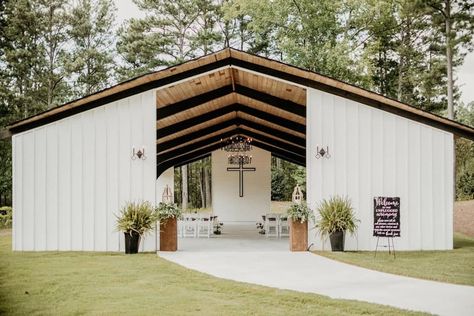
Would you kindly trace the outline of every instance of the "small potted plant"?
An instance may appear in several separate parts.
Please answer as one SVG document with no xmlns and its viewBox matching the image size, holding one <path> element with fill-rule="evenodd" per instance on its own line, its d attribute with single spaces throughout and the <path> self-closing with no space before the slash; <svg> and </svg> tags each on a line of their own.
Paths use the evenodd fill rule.
<svg viewBox="0 0 474 316">
<path fill-rule="evenodd" d="M 290 221 L 290 251 L 306 251 L 308 247 L 308 221 L 314 218 L 313 212 L 308 208 L 307 204 L 303 203 L 293 203 L 287 211 L 288 218 Z"/>
<path fill-rule="evenodd" d="M 156 215 L 153 208 L 149 202 L 143 202 L 139 203 L 133 202 L 127 202 L 120 212 L 120 215 L 117 216 L 117 229 L 124 232 L 125 236 L 125 253 L 129 254 L 133 254 L 138 252 L 141 237 L 146 233 L 152 230 L 157 219 Z"/>
<path fill-rule="evenodd" d="M 176 204 L 172 203 L 165 203 L 161 202 L 156 209 L 156 211 L 160 224 L 160 251 L 177 251 L 177 219 L 181 217 L 182 211 Z"/>
<path fill-rule="evenodd" d="M 319 231 L 322 236 L 329 236 L 332 251 L 344 251 L 344 242 L 345 232 L 347 231 L 353 235 L 357 229 L 359 220 L 355 216 L 351 202 L 347 197 L 341 197 L 336 195 L 327 200 L 324 199 L 321 203 L 318 209 L 319 214 L 319 218 L 316 222 L 315 226 Z"/>
</svg>

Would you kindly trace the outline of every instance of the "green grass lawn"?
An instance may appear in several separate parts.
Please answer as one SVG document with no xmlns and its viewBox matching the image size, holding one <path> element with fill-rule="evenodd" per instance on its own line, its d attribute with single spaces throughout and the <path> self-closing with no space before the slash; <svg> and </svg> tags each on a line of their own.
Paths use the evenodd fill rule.
<svg viewBox="0 0 474 316">
<path fill-rule="evenodd" d="M 396 252 L 396 260 L 386 252 L 378 252 L 375 259 L 373 251 L 355 252 L 316 252 L 316 253 L 329 258 L 371 269 L 396 274 L 419 278 L 474 286 L 474 239 L 460 234 L 455 234 L 454 239 L 454 250 L 448 251 L 430 251 Z"/>
<path fill-rule="evenodd" d="M 118 253 L 45 252 L 41 253 L 25 252 L 11 252 L 11 235 L 0 230 L 0 314 L 16 314 L 20 315 L 43 314 L 122 314 L 141 315 L 145 314 L 166 315 L 307 315 L 311 314 L 326 315 L 399 315 L 412 314 L 393 308 L 360 302 L 330 299 L 323 296 L 286 291 L 224 280 L 189 270 L 164 260 L 151 253 L 134 255 L 126 255 Z"/>
</svg>

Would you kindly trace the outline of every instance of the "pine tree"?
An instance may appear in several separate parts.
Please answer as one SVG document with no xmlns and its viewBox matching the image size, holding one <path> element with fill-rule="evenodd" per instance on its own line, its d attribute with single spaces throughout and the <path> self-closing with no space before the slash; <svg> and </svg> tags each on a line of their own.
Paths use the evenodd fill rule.
<svg viewBox="0 0 474 316">
<path fill-rule="evenodd" d="M 45 68 L 42 72 L 40 80 L 45 84 L 46 94 L 46 100 L 44 102 L 49 109 L 62 103 L 68 99 L 68 91 L 65 79 L 66 74 L 64 68 L 64 56 L 66 52 L 67 36 L 67 17 L 66 10 L 67 0 L 40 0 L 38 8 L 42 20 L 37 22 L 43 26 L 42 40 L 45 57 Z"/>
<path fill-rule="evenodd" d="M 107 87 L 111 82 L 110 78 L 112 69 L 114 64 L 113 59 L 113 52 L 111 49 L 113 41 L 112 35 L 112 28 L 115 17 L 115 8 L 111 0 L 80 0 L 72 10 L 69 23 L 71 27 L 69 33 L 72 43 L 72 50 L 67 67 L 72 76 L 73 84 L 73 89 L 76 97 L 88 95 Z"/>
<path fill-rule="evenodd" d="M 474 2 L 471 0 L 428 0 L 423 2 L 430 10 L 432 27 L 440 34 L 445 48 L 446 60 L 447 88 L 447 98 L 448 118 L 453 119 L 454 117 L 455 82 L 453 74 L 453 69 L 457 66 L 461 64 L 465 55 L 465 51 L 472 49 L 473 45 L 472 40 L 474 29 Z"/>
<path fill-rule="evenodd" d="M 118 70 L 118 79 L 122 80 L 156 70 L 162 67 L 176 64 L 221 49 L 228 38 L 221 35 L 220 29 L 227 29 L 222 22 L 222 14 L 220 10 L 220 6 L 211 0 L 179 0 L 173 1 L 161 0 L 157 1 L 141 0 L 134 0 L 138 7 L 147 14 L 143 19 L 132 19 L 120 27 L 118 33 L 117 50 L 123 60 L 123 64 Z"/>
<path fill-rule="evenodd" d="M 5 26 L 3 29 L 3 35 L 5 39 L 5 43 L 3 50 L 2 59 L 0 63 L 3 68 L 2 97 L 8 108 L 9 116 L 9 121 L 27 117 L 47 108 L 47 99 L 45 86 L 41 80 L 44 68 L 46 64 L 44 56 L 44 48 L 42 39 L 43 31 L 42 26 L 40 22 L 42 17 L 38 9 L 38 2 L 25 0 L 7 2 L 5 9 Z"/>
</svg>

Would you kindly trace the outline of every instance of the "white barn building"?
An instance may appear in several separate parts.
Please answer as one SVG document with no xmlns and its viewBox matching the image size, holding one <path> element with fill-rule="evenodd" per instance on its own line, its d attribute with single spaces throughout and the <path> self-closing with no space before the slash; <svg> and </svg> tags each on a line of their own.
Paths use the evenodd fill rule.
<svg viewBox="0 0 474 316">
<path fill-rule="evenodd" d="M 305 166 L 307 171 L 307 202 L 314 209 L 321 200 L 336 194 L 346 195 L 352 200 L 357 217 L 361 220 L 357 234 L 346 238 L 346 249 L 371 250 L 375 249 L 373 199 L 378 196 L 399 197 L 401 235 L 395 242 L 397 250 L 452 249 L 453 233 L 454 167 L 454 137 L 463 137 L 474 140 L 474 129 L 357 87 L 308 71 L 232 49 L 225 50 L 173 67 L 139 77 L 10 125 L 8 130 L 12 137 L 13 155 L 13 250 L 124 251 L 123 234 L 115 230 L 116 214 L 124 202 L 132 200 L 160 201 L 165 185 L 173 186 L 173 168 L 212 154 L 213 210 L 223 221 L 254 221 L 270 208 L 270 159 L 271 155 Z M 222 138 L 239 135 L 253 138 L 255 172 L 245 174 L 245 193 L 243 197 L 238 196 L 238 174 L 226 172 L 225 158 L 220 150 Z M 142 250 L 155 250 L 157 246 L 155 233 L 145 237 Z M 330 249 L 310 230 L 309 241 L 318 249 Z M 131 159 L 134 150 L 145 149 L 145 159 Z M 316 158 L 320 148 L 328 149 L 330 156 Z"/>
</svg>

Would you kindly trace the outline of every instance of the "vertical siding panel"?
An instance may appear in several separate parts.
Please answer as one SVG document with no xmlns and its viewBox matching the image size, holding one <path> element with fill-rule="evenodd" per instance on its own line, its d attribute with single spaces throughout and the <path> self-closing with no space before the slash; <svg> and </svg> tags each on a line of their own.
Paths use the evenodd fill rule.
<svg viewBox="0 0 474 316">
<path fill-rule="evenodd" d="M 96 124 L 95 133 L 95 173 L 94 186 L 95 190 L 94 201 L 94 250 L 105 251 L 107 242 L 107 218 L 106 214 L 107 210 L 106 203 L 106 195 L 107 189 L 106 184 L 107 170 L 106 166 L 108 157 L 107 153 L 106 126 L 106 116 L 105 107 L 95 109 L 95 120 Z"/>
<path fill-rule="evenodd" d="M 83 117 L 83 133 L 84 137 L 83 148 L 83 198 L 83 211 L 84 215 L 83 220 L 83 231 L 82 235 L 83 243 L 83 250 L 94 251 L 95 230 L 94 227 L 94 218 L 96 210 L 94 200 L 95 202 L 95 161 L 96 157 L 95 148 L 96 127 L 95 112 L 91 111 L 86 113 Z"/>
<path fill-rule="evenodd" d="M 142 135 L 143 131 L 141 121 L 142 110 L 140 104 L 140 96 L 134 96 L 129 99 L 129 117 L 131 125 L 130 131 L 131 147 L 140 148 L 144 145 Z M 131 165 L 130 182 L 131 180 L 130 195 L 133 201 L 143 201 L 143 168 L 144 160 L 136 159 L 132 161 Z"/>
<path fill-rule="evenodd" d="M 120 142 L 119 147 L 119 163 L 118 167 L 119 183 L 119 207 L 122 207 L 126 201 L 130 201 L 131 197 L 130 194 L 131 178 L 130 180 L 131 169 L 130 171 L 132 149 L 131 140 L 129 106 L 128 100 L 124 99 L 119 101 L 118 105 L 119 115 L 119 138 Z M 124 239 L 123 234 L 119 234 L 119 249 L 120 251 L 124 250 Z"/>
<path fill-rule="evenodd" d="M 118 172 L 118 159 L 119 139 L 118 110 L 117 103 L 114 103 L 107 107 L 107 151 L 108 155 L 107 162 L 107 221 L 107 251 L 119 251 L 118 234 L 115 227 L 116 218 L 114 214 L 119 214 L 118 195 L 118 189 L 119 183 Z"/>
<path fill-rule="evenodd" d="M 83 222 L 84 214 L 83 189 L 83 156 L 84 158 L 83 145 L 84 141 L 83 136 L 84 131 L 82 127 L 84 114 L 81 114 L 71 122 L 72 135 L 71 138 L 72 147 L 71 168 L 71 217 L 72 224 L 71 231 L 71 250 L 76 250 L 76 251 L 84 249 L 83 246 Z"/>
<path fill-rule="evenodd" d="M 347 100 L 346 103 L 346 125 L 347 127 L 345 132 L 346 144 L 345 160 L 346 172 L 346 177 L 347 195 L 351 200 L 355 211 L 359 213 L 361 212 L 359 197 L 359 156 L 358 152 L 359 148 L 359 131 L 358 118 L 359 120 L 358 107 L 354 102 Z M 349 234 L 346 238 L 347 249 L 358 249 L 359 229 L 353 238 Z"/>
<path fill-rule="evenodd" d="M 67 119 L 58 124 L 59 140 L 59 167 L 58 172 L 59 176 L 58 205 L 59 215 L 58 219 L 59 231 L 59 250 L 70 250 L 71 246 L 71 221 L 70 196 L 71 188 L 70 190 L 71 178 L 71 167 L 70 163 L 71 159 L 71 120 Z"/>
<path fill-rule="evenodd" d="M 22 228 L 23 222 L 23 184 L 24 186 L 23 177 L 23 161 L 24 157 L 23 152 L 23 136 L 14 135 L 12 138 L 12 149 L 13 153 L 12 160 L 13 166 L 12 164 L 13 200 L 13 223 L 12 246 L 13 250 L 23 250 L 23 232 Z"/>
<path fill-rule="evenodd" d="M 306 197 L 309 207 L 314 210 L 318 194 L 320 194 L 315 191 L 318 190 L 316 175 L 317 165 L 314 160 L 313 155 L 315 148 L 314 144 L 316 135 L 316 118 L 315 113 L 317 105 L 317 99 L 319 95 L 312 89 L 308 89 L 306 93 L 306 168 L 306 179 L 307 193 Z M 319 243 L 316 239 L 316 234 L 308 234 L 309 244 L 314 243 L 319 250 Z M 158 192 L 157 197 L 158 199 Z"/>
<path fill-rule="evenodd" d="M 340 154 L 337 147 L 335 147 L 334 134 L 335 125 L 334 127 L 335 115 L 335 98 L 331 95 L 327 94 L 323 94 L 322 113 L 322 142 L 319 146 L 329 146 L 332 155 L 332 159 L 320 158 L 320 160 L 322 167 L 323 184 L 322 189 L 323 194 L 322 198 L 326 199 L 335 193 L 335 157 Z M 334 148 L 332 152 L 330 148 Z"/>
<path fill-rule="evenodd" d="M 423 128 L 421 131 L 421 183 L 422 186 L 421 191 L 421 215 L 422 249 L 427 250 L 433 249 L 433 176 L 432 172 L 433 170 L 432 147 L 432 133 L 430 129 Z"/>
<path fill-rule="evenodd" d="M 408 219 L 409 208 L 408 187 L 408 157 L 410 154 L 408 146 L 408 121 L 396 118 L 396 143 L 395 152 L 396 162 L 395 185 L 394 194 L 400 197 L 401 204 L 400 207 L 400 217 L 401 237 L 397 238 L 396 241 L 395 247 L 400 249 L 405 248 L 405 249 L 409 246 L 410 234 L 408 227 L 409 220 Z"/>
<path fill-rule="evenodd" d="M 22 197 L 23 201 L 22 218 L 23 219 L 22 224 L 23 237 L 22 250 L 34 250 L 35 222 L 34 224 L 35 214 L 34 204 L 35 198 L 35 190 L 34 186 L 35 182 L 35 172 L 34 168 L 35 154 L 35 136 L 34 132 L 29 132 L 24 134 L 23 153 L 23 160 L 22 158 L 23 165 L 22 176 L 23 188 Z"/>
<path fill-rule="evenodd" d="M 141 109 L 142 114 L 140 118 L 140 122 L 142 129 L 143 144 L 145 145 L 147 154 L 147 159 L 144 161 L 142 174 L 143 180 L 143 199 L 148 201 L 153 204 L 155 203 L 156 164 L 156 108 L 155 95 L 154 91 L 149 91 L 141 95 Z M 154 251 L 157 249 L 156 242 L 156 231 L 154 230 L 144 238 L 144 251 Z"/>
<path fill-rule="evenodd" d="M 46 174 L 46 141 L 45 128 L 39 128 L 35 133 L 35 159 L 34 163 L 35 175 L 35 221 L 35 249 L 40 250 L 46 249 L 46 228 L 47 224 L 46 209 L 46 187 L 48 186 Z"/>
<path fill-rule="evenodd" d="M 443 133 L 432 129 L 432 154 L 433 159 L 432 172 L 433 179 L 432 183 L 433 205 L 433 210 L 432 214 L 433 220 L 433 249 L 443 249 L 443 242 L 446 235 L 444 220 L 444 214 L 445 212 L 443 200 L 445 198 L 444 185 L 444 177 L 443 166 L 445 165 L 444 160 L 444 155 L 440 154 L 440 150 L 444 150 Z"/>
<path fill-rule="evenodd" d="M 371 137 L 372 133 L 372 112 L 370 108 L 357 105 L 359 110 L 358 125 L 359 123 L 358 144 L 358 148 L 355 153 L 358 157 L 359 162 L 358 166 L 359 170 L 359 177 L 358 181 L 359 193 L 359 211 L 356 216 L 361 220 L 359 225 L 358 236 L 360 245 L 365 245 L 368 249 L 367 245 L 372 245 L 372 233 L 373 217 L 372 212 L 373 206 L 371 189 L 372 185 L 372 165 L 373 161 L 372 150 L 372 141 Z"/>
<path fill-rule="evenodd" d="M 334 112 L 333 125 L 334 133 L 333 140 L 330 145 L 330 153 L 331 151 L 331 145 L 337 154 L 330 157 L 330 160 L 333 160 L 334 168 L 334 177 L 335 175 L 334 184 L 335 190 L 330 194 L 347 195 L 347 181 L 346 177 L 347 173 L 346 164 L 347 150 L 346 127 L 347 122 L 346 117 L 346 100 L 338 98 L 334 105 Z"/>
<path fill-rule="evenodd" d="M 55 124 L 46 129 L 46 140 L 47 144 L 46 149 L 46 156 L 47 160 L 46 169 L 47 181 L 46 194 L 46 211 L 47 223 L 46 227 L 47 250 L 59 250 L 58 239 L 58 165 L 58 134 L 57 125 Z"/>
<path fill-rule="evenodd" d="M 371 135 L 369 136 L 371 141 L 371 166 L 368 167 L 371 169 L 371 182 L 370 193 L 367 197 L 370 201 L 370 207 L 373 213 L 373 198 L 377 196 L 384 196 L 384 182 L 386 178 L 383 173 L 384 169 L 383 144 L 384 134 L 385 134 L 383 122 L 383 114 L 385 113 L 370 108 L 371 116 Z M 371 249 L 375 248 L 375 238 L 371 238 Z M 371 224 L 369 228 L 373 232 L 373 214 L 370 218 Z"/>
<path fill-rule="evenodd" d="M 312 105 L 313 106 L 311 119 L 312 129 L 311 147 L 312 149 L 310 156 L 313 162 L 311 166 L 315 169 L 312 175 L 312 180 L 314 184 L 314 188 L 316 193 L 314 203 L 315 204 L 323 199 L 324 195 L 323 187 L 325 182 L 323 171 L 323 163 L 322 159 L 317 159 L 315 158 L 317 146 L 321 146 L 324 144 L 323 135 L 324 107 L 323 93 L 314 89 L 315 95 L 315 99 Z M 317 207 L 314 204 L 313 207 Z"/>
<path fill-rule="evenodd" d="M 446 173 L 444 181 L 446 186 L 445 197 L 446 209 L 445 207 L 446 239 L 445 241 L 447 249 L 453 249 L 453 215 L 454 193 L 454 177 L 455 173 L 454 171 L 455 165 L 454 161 L 455 155 L 454 138 L 452 134 L 447 134 L 445 137 L 445 167 Z"/>
<path fill-rule="evenodd" d="M 371 109 L 372 117 L 371 124 L 372 128 L 371 132 L 372 150 L 372 186 L 371 191 L 372 195 L 371 198 L 384 195 L 384 184 L 385 178 L 383 173 L 384 169 L 383 142 L 385 132 L 383 122 L 383 112 L 377 111 Z"/>
<path fill-rule="evenodd" d="M 396 189 L 395 191 L 396 185 L 395 181 L 396 179 L 396 154 L 395 150 L 396 140 L 396 134 L 395 121 L 395 117 L 391 114 L 387 113 L 383 113 L 383 131 L 384 131 L 382 144 L 383 152 L 383 169 L 382 171 L 384 179 L 383 188 L 384 195 L 389 196 L 396 196 L 397 194 Z"/>
<path fill-rule="evenodd" d="M 421 245 L 421 160 L 421 131 L 420 126 L 410 121 L 408 131 L 410 136 L 408 140 L 409 144 L 408 159 L 408 167 L 407 171 L 408 177 L 408 220 L 409 239 L 409 247 L 412 249 L 420 249 Z"/>
</svg>

